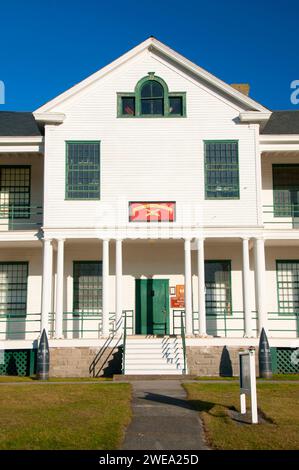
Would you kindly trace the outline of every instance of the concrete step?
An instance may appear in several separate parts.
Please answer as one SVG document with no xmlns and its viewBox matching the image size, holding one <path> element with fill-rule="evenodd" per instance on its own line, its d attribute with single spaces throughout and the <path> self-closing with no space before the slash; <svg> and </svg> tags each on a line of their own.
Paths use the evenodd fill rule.
<svg viewBox="0 0 299 470">
<path fill-rule="evenodd" d="M 178 380 L 178 375 L 180 376 L 180 380 L 195 380 L 197 376 L 184 374 L 170 374 L 172 375 L 163 374 L 157 375 L 159 374 L 147 374 L 145 375 L 142 373 L 134 375 L 135 374 L 115 374 L 113 377 L 113 381 L 132 381 L 153 380 Z"/>
<path fill-rule="evenodd" d="M 159 375 L 163 376 L 172 375 L 182 375 L 182 370 L 177 370 L 153 369 L 146 370 L 144 369 L 126 369 L 126 373 L 123 377 L 127 375 L 150 375 L 148 376 Z"/>
</svg>

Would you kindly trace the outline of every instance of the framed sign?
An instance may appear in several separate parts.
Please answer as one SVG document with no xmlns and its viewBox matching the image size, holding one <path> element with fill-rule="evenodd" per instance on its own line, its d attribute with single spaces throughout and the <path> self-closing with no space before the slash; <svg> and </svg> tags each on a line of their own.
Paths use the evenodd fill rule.
<svg viewBox="0 0 299 470">
<path fill-rule="evenodd" d="M 175 202 L 159 202 L 129 202 L 129 222 L 175 222 Z"/>
<path fill-rule="evenodd" d="M 175 290 L 175 297 L 172 297 L 171 300 L 171 308 L 184 308 L 185 306 L 185 300 L 184 289 L 184 285 L 176 285 Z"/>
</svg>

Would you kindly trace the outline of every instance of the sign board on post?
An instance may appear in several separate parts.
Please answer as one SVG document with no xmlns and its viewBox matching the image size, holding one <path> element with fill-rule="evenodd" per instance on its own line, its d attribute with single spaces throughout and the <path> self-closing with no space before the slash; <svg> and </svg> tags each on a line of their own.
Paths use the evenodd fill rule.
<svg viewBox="0 0 299 470">
<path fill-rule="evenodd" d="M 251 401 L 251 407 L 252 423 L 257 425 L 258 421 L 257 405 L 256 382 L 255 357 L 255 352 L 254 348 L 249 348 L 249 351 L 239 352 L 240 372 L 240 402 L 241 414 L 246 414 L 246 395 L 250 395 Z"/>
</svg>

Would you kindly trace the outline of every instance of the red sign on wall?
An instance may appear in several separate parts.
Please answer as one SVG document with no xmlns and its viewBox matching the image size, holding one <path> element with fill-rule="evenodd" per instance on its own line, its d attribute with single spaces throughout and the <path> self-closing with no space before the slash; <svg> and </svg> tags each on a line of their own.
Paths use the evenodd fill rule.
<svg viewBox="0 0 299 470">
<path fill-rule="evenodd" d="M 175 222 L 175 202 L 129 202 L 129 222 Z"/>
</svg>

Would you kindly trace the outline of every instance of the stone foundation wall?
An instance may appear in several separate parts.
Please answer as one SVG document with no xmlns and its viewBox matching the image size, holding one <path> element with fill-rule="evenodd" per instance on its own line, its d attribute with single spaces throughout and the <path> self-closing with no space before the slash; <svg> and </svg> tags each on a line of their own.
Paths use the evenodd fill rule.
<svg viewBox="0 0 299 470">
<path fill-rule="evenodd" d="M 62 348 L 50 348 L 50 377 L 89 377 L 110 376 L 114 373 L 121 373 L 121 352 L 120 348 L 107 348 L 103 350 L 99 348 L 85 347 Z"/>
<path fill-rule="evenodd" d="M 194 346 L 187 346 L 186 350 L 187 358 L 188 373 L 192 375 L 205 376 L 239 376 L 239 351 L 243 350 L 246 348 L 215 346 L 204 347 Z M 258 348 L 256 348 L 256 369 L 258 375 Z"/>
</svg>

